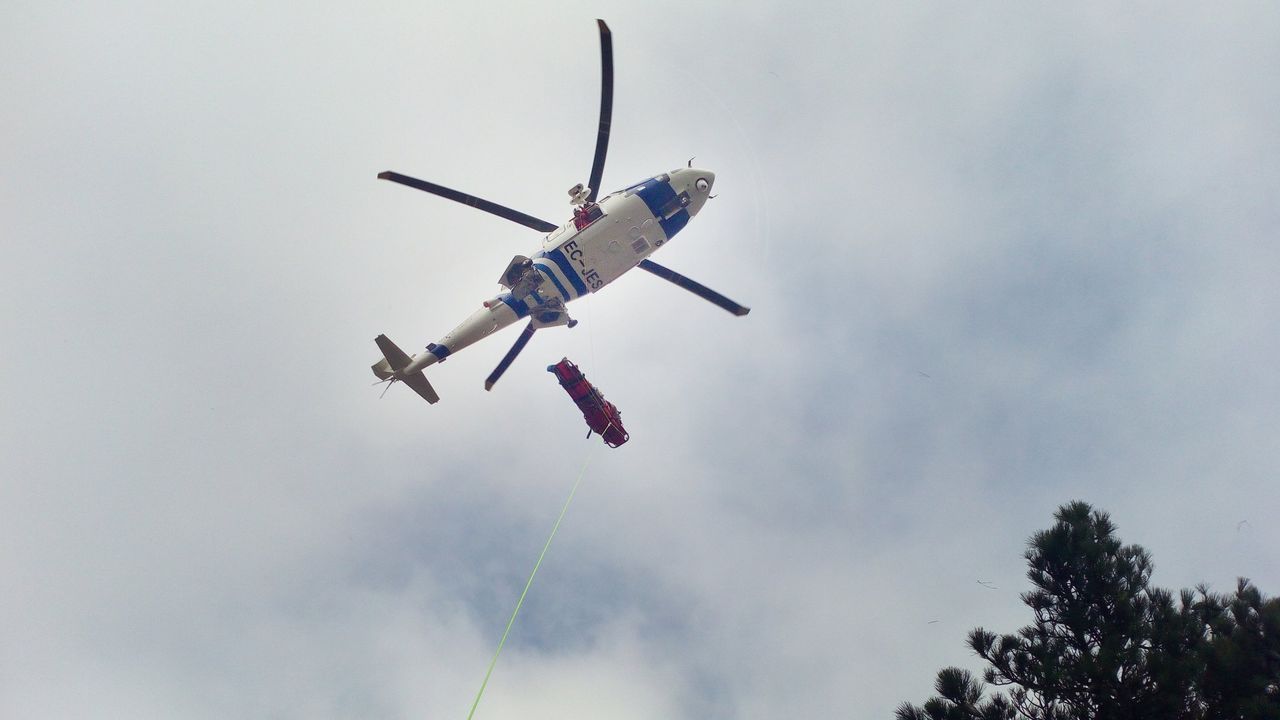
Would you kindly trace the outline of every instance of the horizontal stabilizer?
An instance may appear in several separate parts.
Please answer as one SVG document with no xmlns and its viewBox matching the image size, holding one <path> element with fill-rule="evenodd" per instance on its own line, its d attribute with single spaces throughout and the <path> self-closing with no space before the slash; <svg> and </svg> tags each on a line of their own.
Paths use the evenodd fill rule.
<svg viewBox="0 0 1280 720">
<path fill-rule="evenodd" d="M 402 378 L 401 380 L 429 403 L 433 404 L 439 401 L 439 397 L 425 377 L 424 372 L 420 371 Z"/>
<path fill-rule="evenodd" d="M 412 359 L 389 339 L 384 335 L 378 335 L 375 341 L 385 358 L 372 366 L 373 371 L 380 379 L 403 382 L 431 404 L 439 402 L 439 396 L 427 380 L 423 372 L 419 371 L 408 375 L 401 376 L 400 371 L 409 365 Z"/>
<path fill-rule="evenodd" d="M 391 367 L 391 369 L 397 371 L 407 366 L 412 361 L 410 357 L 384 335 L 380 334 L 375 340 L 376 343 Z"/>
</svg>

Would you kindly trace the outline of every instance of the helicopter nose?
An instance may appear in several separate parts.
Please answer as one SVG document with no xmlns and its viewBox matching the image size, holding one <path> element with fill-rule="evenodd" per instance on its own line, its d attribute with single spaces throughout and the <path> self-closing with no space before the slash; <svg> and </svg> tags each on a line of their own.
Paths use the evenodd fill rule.
<svg viewBox="0 0 1280 720">
<path fill-rule="evenodd" d="M 686 189 L 690 197 L 689 211 L 692 216 L 697 213 L 709 197 L 715 181 L 715 174 L 707 170 L 688 168 L 684 171 L 688 179 Z"/>
</svg>

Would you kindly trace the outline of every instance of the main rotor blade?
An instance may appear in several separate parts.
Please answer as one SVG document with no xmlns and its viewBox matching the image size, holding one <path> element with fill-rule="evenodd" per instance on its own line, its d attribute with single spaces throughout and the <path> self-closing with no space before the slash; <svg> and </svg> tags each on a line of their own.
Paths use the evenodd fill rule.
<svg viewBox="0 0 1280 720">
<path fill-rule="evenodd" d="M 744 316 L 750 312 L 750 308 L 741 305 L 695 281 L 647 259 L 643 259 L 638 266 L 647 271 L 671 282 L 709 301 L 737 316 Z"/>
<path fill-rule="evenodd" d="M 536 329 L 531 320 L 519 337 L 494 370 L 485 381 L 485 388 L 488 392 L 505 372 L 532 337 Z"/>
<path fill-rule="evenodd" d="M 391 171 L 379 173 L 378 178 L 388 180 L 446 198 L 504 218 L 538 231 L 546 233 L 555 230 L 558 226 L 549 222 L 492 202 L 442 186 Z"/>
<path fill-rule="evenodd" d="M 605 21 L 597 19 L 600 35 L 602 66 L 602 84 L 600 113 L 596 148 L 588 184 L 591 189 L 587 201 L 594 202 L 598 194 L 608 148 L 609 136 L 611 128 L 611 117 L 613 94 L 613 63 L 611 33 Z"/>
</svg>

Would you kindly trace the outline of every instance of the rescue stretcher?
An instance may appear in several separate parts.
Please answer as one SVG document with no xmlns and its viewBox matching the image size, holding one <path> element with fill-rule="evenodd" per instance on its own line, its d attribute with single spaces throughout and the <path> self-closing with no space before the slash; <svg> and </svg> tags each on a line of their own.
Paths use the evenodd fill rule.
<svg viewBox="0 0 1280 720">
<path fill-rule="evenodd" d="M 616 448 L 628 441 L 629 436 L 622 424 L 620 413 L 612 403 L 605 400 L 602 394 L 586 379 L 577 366 L 564 357 L 559 363 L 547 367 L 547 371 L 552 373 L 581 410 L 590 431 L 600 435 L 605 443 L 612 448 Z"/>
</svg>

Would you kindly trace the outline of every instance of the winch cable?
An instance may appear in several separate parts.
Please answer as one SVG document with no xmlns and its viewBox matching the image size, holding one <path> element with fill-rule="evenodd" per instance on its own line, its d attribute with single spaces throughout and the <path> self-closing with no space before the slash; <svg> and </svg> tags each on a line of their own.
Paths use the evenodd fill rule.
<svg viewBox="0 0 1280 720">
<path fill-rule="evenodd" d="M 585 457 L 580 471 L 569 493 L 555 522 L 511 615 L 468 715 L 466 720 L 472 720 L 498 659 L 538 570 L 574 497 L 579 486 L 584 478 L 589 465 L 592 453 L 590 448 Z"/>
</svg>

